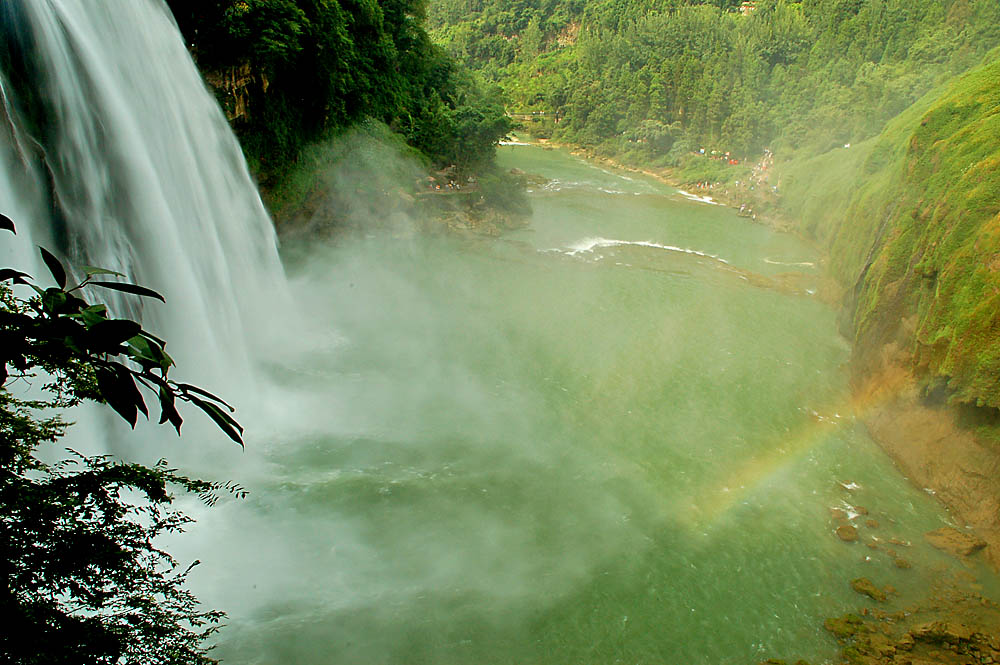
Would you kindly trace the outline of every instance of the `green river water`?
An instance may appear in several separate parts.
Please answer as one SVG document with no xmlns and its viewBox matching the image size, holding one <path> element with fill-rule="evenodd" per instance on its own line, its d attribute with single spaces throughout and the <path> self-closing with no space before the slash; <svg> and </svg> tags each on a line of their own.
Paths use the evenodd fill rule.
<svg viewBox="0 0 1000 665">
<path fill-rule="evenodd" d="M 530 194 L 535 214 L 529 227 L 498 240 L 371 237 L 321 251 L 293 271 L 293 286 L 313 324 L 300 346 L 274 362 L 270 402 L 288 415 L 265 441 L 254 442 L 236 476 L 253 493 L 198 516 L 202 560 L 194 579 L 201 598 L 231 614 L 215 655 L 233 663 L 281 664 L 748 664 L 772 656 L 821 662 L 837 652 L 821 621 L 867 604 L 847 583 L 861 574 L 901 590 L 895 607 L 927 589 L 930 574 L 954 564 L 920 542 L 922 532 L 951 522 L 932 496 L 907 485 L 849 411 L 846 379 L 847 344 L 836 332 L 835 311 L 808 294 L 819 274 L 817 252 L 807 244 L 739 218 L 731 209 L 696 201 L 653 179 L 607 171 L 557 150 L 515 146 L 500 148 L 500 163 L 553 179 Z M 885 553 L 838 540 L 830 510 L 861 505 L 880 523 L 874 530 L 855 518 L 862 539 L 894 537 L 914 544 L 897 548 L 914 566 L 901 571 Z M 783 273 L 794 273 L 800 295 L 766 286 Z"/>
</svg>

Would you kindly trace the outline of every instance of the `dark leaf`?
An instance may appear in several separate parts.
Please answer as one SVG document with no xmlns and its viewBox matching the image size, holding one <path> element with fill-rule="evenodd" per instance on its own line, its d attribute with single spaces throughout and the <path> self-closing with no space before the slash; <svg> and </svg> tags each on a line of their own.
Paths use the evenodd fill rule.
<svg viewBox="0 0 1000 665">
<path fill-rule="evenodd" d="M 59 260 L 47 250 L 43 247 L 39 247 L 40 252 L 43 260 L 49 269 L 58 286 L 64 289 L 67 283 L 67 277 L 64 268 Z"/>
<path fill-rule="evenodd" d="M 90 283 L 91 285 L 104 287 L 109 289 L 121 291 L 145 297 L 150 297 L 158 299 L 165 302 L 165 298 L 162 295 L 151 289 L 137 285 L 128 283 L 114 282 L 96 281 Z"/>
<path fill-rule="evenodd" d="M 0 214 L 0 229 L 10 230 L 12 233 L 16 233 L 15 227 L 13 221 L 8 217 L 6 215 Z"/>
<path fill-rule="evenodd" d="M 81 318 L 88 327 L 92 326 L 102 321 L 107 320 L 107 308 L 103 305 L 95 305 L 82 309 L 79 313 L 79 318 Z"/>
<path fill-rule="evenodd" d="M 102 397 L 133 429 L 136 425 L 138 409 L 128 390 L 120 385 L 119 375 L 109 367 L 101 365 L 95 368 L 99 391 Z"/>
<path fill-rule="evenodd" d="M 88 305 L 85 301 L 71 293 L 67 293 L 66 301 L 63 307 L 63 313 L 71 314 L 75 314 L 80 312 L 84 309 L 88 307 Z"/>
<path fill-rule="evenodd" d="M 27 284 L 26 278 L 30 280 L 31 276 L 26 273 L 8 268 L 0 269 L 0 281 L 7 281 L 9 280 L 16 284 Z"/>
<path fill-rule="evenodd" d="M 67 301 L 67 294 L 60 289 L 54 288 L 49 288 L 44 291 L 42 295 L 42 304 L 46 311 L 55 314 L 62 310 Z"/>
<path fill-rule="evenodd" d="M 201 409 L 234 441 L 243 446 L 243 442 L 242 438 L 243 428 L 234 420 L 217 406 L 211 402 L 207 402 L 189 393 L 188 397 L 193 403 Z"/>
<path fill-rule="evenodd" d="M 181 426 L 183 421 L 175 406 L 175 399 L 173 394 L 167 386 L 161 385 L 159 391 L 159 398 L 161 409 L 161 414 L 159 424 L 163 424 L 169 421 L 175 428 L 179 435 Z"/>
<path fill-rule="evenodd" d="M 117 353 L 121 351 L 121 345 L 126 341 L 136 336 L 141 329 L 140 325 L 136 322 L 124 319 L 110 320 L 106 319 L 89 326 L 88 337 L 89 346 L 97 352 L 106 353 Z"/>
<path fill-rule="evenodd" d="M 161 349 L 165 349 L 166 342 L 160 338 L 146 331 L 143 331 L 143 336 L 147 339 L 151 341 L 156 343 Z"/>
<path fill-rule="evenodd" d="M 176 385 L 184 392 L 191 392 L 200 395 L 223 405 L 231 412 L 235 412 L 235 408 L 226 402 L 221 398 L 205 390 L 193 385 L 184 383 L 180 383 Z"/>
<path fill-rule="evenodd" d="M 156 343 L 151 341 L 141 332 L 128 340 L 130 354 L 136 361 L 150 369 L 154 367 L 158 367 L 165 373 L 173 364 L 172 360 Z"/>
<path fill-rule="evenodd" d="M 148 419 L 149 414 L 143 398 L 138 388 L 135 384 L 134 378 L 132 372 L 126 367 L 120 364 L 114 363 L 115 369 L 118 376 L 119 382 L 123 390 L 133 402 L 138 410 Z"/>
<path fill-rule="evenodd" d="M 88 277 L 95 275 L 113 275 L 121 277 L 126 277 L 122 273 L 111 270 L 108 269 L 85 265 L 80 267 Z"/>
</svg>

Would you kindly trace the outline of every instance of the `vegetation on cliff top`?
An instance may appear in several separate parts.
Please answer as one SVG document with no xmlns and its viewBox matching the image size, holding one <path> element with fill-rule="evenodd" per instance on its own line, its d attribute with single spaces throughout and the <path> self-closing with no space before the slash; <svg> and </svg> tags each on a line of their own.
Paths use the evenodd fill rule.
<svg viewBox="0 0 1000 665">
<path fill-rule="evenodd" d="M 425 11 L 424 0 L 167 0 L 201 68 L 220 84 L 216 88 L 254 170 L 262 180 L 281 177 L 286 168 L 297 160 L 304 147 L 369 117 L 384 122 L 437 163 L 471 170 L 491 161 L 497 141 L 511 128 L 497 92 L 482 85 L 443 50 L 431 42 L 423 26 Z"/>
<path fill-rule="evenodd" d="M 863 372 L 875 370 L 889 355 L 910 364 L 934 388 L 965 404 L 1000 408 L 1000 217 L 1000 115 L 1000 66 L 995 49 L 1000 42 L 1000 4 L 992 0 L 757 0 L 751 3 L 629 0 L 522 0 L 514 6 L 494 0 L 435 0 L 429 11 L 432 34 L 454 54 L 501 85 L 531 131 L 629 162 L 654 166 L 680 166 L 684 180 L 729 182 L 749 179 L 745 165 L 697 157 L 700 148 L 743 159 L 770 147 L 778 157 L 778 177 L 771 175 L 767 184 L 779 186 L 784 211 L 830 249 L 831 270 L 848 290 L 845 332 L 856 337 L 855 365 Z M 991 63 L 955 81 L 955 77 L 984 62 Z"/>
<path fill-rule="evenodd" d="M 604 154 L 652 165 L 673 165 L 701 146 L 745 157 L 768 147 L 781 156 L 817 153 L 877 135 L 885 123 L 939 83 L 979 63 L 985 53 L 1000 42 L 1000 5 L 993 0 L 757 0 L 741 13 L 738 1 L 652 0 L 522 0 L 514 5 L 496 0 L 435 0 L 428 9 L 433 35 L 455 55 L 501 85 L 511 98 L 513 111 L 527 113 L 528 127 L 542 136 L 591 147 Z"/>
</svg>

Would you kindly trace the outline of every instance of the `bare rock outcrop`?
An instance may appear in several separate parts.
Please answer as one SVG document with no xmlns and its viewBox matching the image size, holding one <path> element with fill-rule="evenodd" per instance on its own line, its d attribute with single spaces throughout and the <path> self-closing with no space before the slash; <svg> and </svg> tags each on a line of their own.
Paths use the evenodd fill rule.
<svg viewBox="0 0 1000 665">
<path fill-rule="evenodd" d="M 923 534 L 927 542 L 936 548 L 960 557 L 969 556 L 987 547 L 988 543 L 974 534 L 960 531 L 950 527 L 945 527 Z"/>
</svg>

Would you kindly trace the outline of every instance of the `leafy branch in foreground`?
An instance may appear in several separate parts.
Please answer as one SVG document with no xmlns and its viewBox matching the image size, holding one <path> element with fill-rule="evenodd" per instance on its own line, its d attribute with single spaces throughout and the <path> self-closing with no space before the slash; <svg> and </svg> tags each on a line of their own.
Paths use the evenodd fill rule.
<svg viewBox="0 0 1000 665">
<path fill-rule="evenodd" d="M 155 544 L 161 535 L 180 532 L 192 520 L 171 507 L 171 487 L 197 494 L 211 506 L 223 491 L 242 498 L 247 490 L 231 481 L 225 485 L 187 478 L 161 461 L 152 467 L 74 453 L 50 464 L 53 454 L 38 451 L 62 437 L 68 425 L 58 416 L 45 416 L 46 409 L 70 407 L 88 399 L 107 403 L 134 428 L 139 413 L 149 414 L 140 389 L 155 393 L 160 407 L 160 424 L 169 422 L 179 432 L 182 419 L 176 408 L 177 400 L 192 403 L 210 416 L 229 437 L 242 444 L 242 429 L 230 415 L 233 409 L 220 398 L 196 386 L 173 381 L 166 376 L 174 363 L 164 349 L 165 343 L 131 320 L 110 318 L 106 306 L 85 301 L 83 289 L 107 289 L 163 300 L 161 295 L 138 285 L 108 279 L 122 275 L 99 268 L 83 268 L 84 280 L 71 286 L 64 266 L 44 248 L 40 253 L 58 286 L 42 290 L 23 271 L 0 269 L 0 565 L 5 582 L 0 592 L 5 630 L 0 631 L 0 662 L 17 664 L 204 665 L 214 662 L 201 644 L 217 630 L 223 613 L 202 608 L 184 585 L 196 562 L 185 568 Z M 30 399 L 12 394 L 13 384 L 41 373 L 45 378 L 41 397 Z M 25 285 L 35 291 L 30 299 L 17 296 L 12 285 Z M 0 214 L 0 228 L 15 232 L 12 221 Z"/>
<path fill-rule="evenodd" d="M 0 270 L 0 282 L 27 285 L 36 292 L 37 298 L 12 303 L 0 313 L 0 383 L 9 379 L 8 366 L 21 374 L 34 364 L 49 371 L 55 368 L 72 369 L 81 389 L 87 383 L 80 371 L 91 373 L 95 384 L 81 391 L 81 397 L 103 400 L 134 428 L 140 413 L 149 418 L 149 411 L 138 385 L 157 395 L 160 409 L 159 424 L 169 423 L 179 432 L 183 420 L 176 407 L 177 400 L 188 402 L 202 410 L 233 440 L 242 445 L 242 428 L 232 417 L 233 407 L 214 394 L 190 384 L 174 382 L 166 376 L 174 361 L 165 351 L 166 343 L 131 320 L 110 318 L 106 305 L 88 303 L 81 295 L 86 287 L 112 290 L 163 301 L 163 296 L 148 288 L 125 282 L 93 279 L 100 276 L 125 277 L 119 273 L 101 268 L 84 266 L 85 279 L 68 288 L 68 275 L 60 261 L 44 248 L 39 248 L 43 259 L 58 286 L 44 289 L 34 284 L 26 273 L 7 268 Z M 13 223 L 5 216 L 0 228 L 13 229 Z"/>
</svg>

